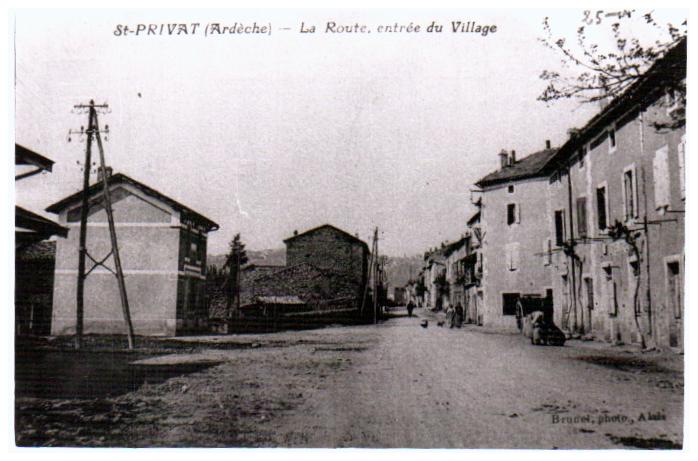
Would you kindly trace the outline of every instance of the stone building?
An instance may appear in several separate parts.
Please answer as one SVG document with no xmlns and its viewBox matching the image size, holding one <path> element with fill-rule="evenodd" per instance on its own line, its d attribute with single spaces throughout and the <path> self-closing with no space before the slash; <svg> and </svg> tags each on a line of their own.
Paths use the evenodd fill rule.
<svg viewBox="0 0 698 461">
<path fill-rule="evenodd" d="M 478 314 L 484 326 L 513 330 L 517 329 L 516 314 L 516 302 L 522 295 L 551 296 L 549 267 L 545 264 L 543 244 L 548 234 L 547 190 L 549 178 L 543 169 L 556 152 L 546 140 L 546 148 L 517 161 L 515 151 L 499 153 L 500 168 L 479 180 L 476 184 L 480 190 L 480 221 L 482 277 L 481 283 L 482 297 L 482 308 Z"/>
<path fill-rule="evenodd" d="M 467 223 L 468 231 L 471 237 L 470 241 L 469 250 L 463 260 L 464 286 L 464 304 L 465 322 L 482 325 L 483 309 L 483 301 L 484 297 L 481 285 L 482 273 L 482 264 L 481 241 L 483 236 L 480 225 L 480 221 L 481 213 L 479 209 L 481 205 L 481 198 L 473 202 L 479 210 L 468 219 Z"/>
<path fill-rule="evenodd" d="M 424 287 L 423 302 L 423 307 L 434 310 L 441 310 L 446 308 L 449 302 L 448 295 L 448 283 L 446 277 L 446 259 L 443 253 L 443 248 L 437 248 L 426 252 L 424 256 L 424 265 L 422 273 Z"/>
<path fill-rule="evenodd" d="M 216 223 L 173 199 L 123 174 L 115 174 L 107 179 L 111 193 L 115 223 L 134 331 L 137 335 L 171 335 L 206 330 L 208 316 L 205 300 L 206 253 L 208 232 L 219 229 Z M 75 330 L 79 235 L 82 190 L 48 207 L 47 211 L 57 214 L 59 223 L 71 230 L 68 238 L 57 242 L 51 333 L 55 335 L 73 334 Z M 116 279 L 111 272 L 102 267 L 96 267 L 85 280 L 84 333 L 123 334 L 125 329 Z M 102 181 L 89 187 L 89 207 L 87 227 L 87 250 L 94 259 L 100 260 L 110 252 L 111 246 L 102 192 Z"/>
<path fill-rule="evenodd" d="M 463 307 L 465 306 L 465 259 L 470 250 L 470 235 L 465 235 L 456 241 L 446 245 L 444 249 L 446 272 L 446 280 L 449 285 L 449 304 L 455 306 L 459 304 Z"/>
<path fill-rule="evenodd" d="M 684 85 L 686 73 L 686 43 L 684 39 L 622 95 L 609 103 L 580 130 L 573 130 L 569 139 L 549 161 L 550 177 L 547 189 L 548 205 L 548 254 L 545 259 L 552 272 L 556 321 L 566 329 L 609 341 L 629 343 L 641 341 L 641 334 L 657 345 L 682 349 L 683 330 L 685 170 L 686 129 L 675 125 L 676 113 L 684 110 L 673 89 Z M 629 231 L 638 251 L 617 231 Z"/>
<path fill-rule="evenodd" d="M 341 279 L 347 284 L 351 286 L 357 298 L 362 297 L 368 278 L 368 262 L 369 250 L 368 245 L 357 237 L 350 234 L 329 224 L 326 224 L 301 233 L 294 232 L 293 236 L 284 240 L 286 247 L 286 266 L 291 267 L 302 264 L 309 264 L 324 272 L 341 275 Z"/>
</svg>

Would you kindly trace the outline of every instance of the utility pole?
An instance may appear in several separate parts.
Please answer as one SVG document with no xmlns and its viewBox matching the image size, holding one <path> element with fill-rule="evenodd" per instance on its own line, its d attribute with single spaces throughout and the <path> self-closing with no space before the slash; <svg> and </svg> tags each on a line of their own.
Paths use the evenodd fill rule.
<svg viewBox="0 0 698 461">
<path fill-rule="evenodd" d="M 129 349 L 134 349 L 134 335 L 124 277 L 120 257 L 114 221 L 110 191 L 108 185 L 109 180 L 97 114 L 97 109 L 108 109 L 108 104 L 96 105 L 92 99 L 88 104 L 80 104 L 73 107 L 79 110 L 88 110 L 88 126 L 86 131 L 81 128 L 80 133 L 87 136 L 86 156 L 84 169 L 81 216 L 77 290 L 77 310 L 75 348 L 80 349 L 82 342 L 84 315 L 84 284 L 86 277 L 99 265 L 116 275 L 124 320 L 126 325 Z M 102 189 L 105 211 L 107 215 L 110 236 L 111 250 L 104 258 L 98 261 L 91 256 L 86 248 L 87 228 L 87 220 L 89 209 L 89 176 L 90 172 L 92 143 L 93 137 L 97 142 L 100 160 L 100 168 L 102 179 Z M 113 256 L 115 270 L 112 270 L 104 264 L 109 256 Z M 85 273 L 86 258 L 90 259 L 95 264 Z M 108 125 L 103 132 L 108 133 Z"/>
<path fill-rule="evenodd" d="M 240 285 L 241 279 L 241 253 L 239 250 L 236 257 L 236 268 L 237 266 L 236 275 L 236 315 L 239 319 L 240 313 L 240 306 L 241 302 L 240 298 L 241 294 L 241 289 Z"/>
<path fill-rule="evenodd" d="M 373 262 L 373 293 L 374 315 L 374 324 L 377 324 L 378 304 L 378 290 L 379 284 L 378 277 L 379 273 L 378 268 L 378 227 L 376 227 L 374 233 L 373 244 L 373 248 L 372 250 L 374 255 Z"/>
</svg>

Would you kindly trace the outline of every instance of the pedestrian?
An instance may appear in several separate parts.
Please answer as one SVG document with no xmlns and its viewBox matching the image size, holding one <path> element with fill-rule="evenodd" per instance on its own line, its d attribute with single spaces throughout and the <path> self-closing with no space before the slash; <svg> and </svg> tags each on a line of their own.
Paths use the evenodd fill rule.
<svg viewBox="0 0 698 461">
<path fill-rule="evenodd" d="M 414 305 L 412 301 L 413 300 L 410 300 L 407 305 L 408 318 L 409 317 L 411 317 L 415 306 Z"/>
<path fill-rule="evenodd" d="M 455 326 L 455 309 L 449 303 L 449 305 L 446 311 L 446 319 L 447 319 L 449 323 L 449 327 L 452 328 Z"/>
<path fill-rule="evenodd" d="M 455 315 L 455 325 L 457 328 L 461 328 L 463 323 L 464 317 L 464 311 L 462 306 L 460 302 L 458 302 L 455 308 L 454 317 Z"/>
</svg>

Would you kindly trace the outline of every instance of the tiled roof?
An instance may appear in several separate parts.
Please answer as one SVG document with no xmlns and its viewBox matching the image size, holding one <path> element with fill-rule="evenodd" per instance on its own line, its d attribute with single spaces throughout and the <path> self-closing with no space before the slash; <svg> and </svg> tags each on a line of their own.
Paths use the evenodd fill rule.
<svg viewBox="0 0 698 461">
<path fill-rule="evenodd" d="M 137 188 L 146 194 L 157 199 L 190 216 L 204 225 L 210 230 L 216 230 L 219 228 L 218 224 L 169 197 L 152 188 L 121 173 L 117 173 L 108 178 L 109 185 L 116 184 L 129 184 Z M 75 193 L 49 206 L 46 211 L 57 213 L 81 199 L 82 190 Z M 94 195 L 102 191 L 102 183 L 98 182 L 90 186 L 89 191 L 90 196 Z"/>
<path fill-rule="evenodd" d="M 284 242 L 285 243 L 306 235 L 311 234 L 323 229 L 330 229 L 334 231 L 348 240 L 353 241 L 362 245 L 368 248 L 368 245 L 363 241 L 357 237 L 332 225 L 328 224 L 323 225 L 319 226 L 285 239 Z"/>
<path fill-rule="evenodd" d="M 501 183 L 525 179 L 539 176 L 547 163 L 556 153 L 558 149 L 544 149 L 521 159 L 512 165 L 504 167 L 487 175 L 476 182 L 476 185 L 481 188 Z"/>
</svg>

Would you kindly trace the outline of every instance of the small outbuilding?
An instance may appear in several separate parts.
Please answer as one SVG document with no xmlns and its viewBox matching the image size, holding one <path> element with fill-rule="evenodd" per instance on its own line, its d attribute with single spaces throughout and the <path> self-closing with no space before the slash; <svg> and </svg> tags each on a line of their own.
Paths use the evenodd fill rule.
<svg viewBox="0 0 698 461">
<path fill-rule="evenodd" d="M 133 325 L 135 334 L 167 336 L 208 330 L 208 315 L 205 297 L 207 234 L 218 229 L 219 225 L 199 213 L 150 187 L 123 174 L 115 174 L 108 177 L 116 230 Z M 82 190 L 46 208 L 48 212 L 57 213 L 59 224 L 75 231 L 56 243 L 55 281 L 51 333 L 55 335 L 75 334 L 79 236 Z M 105 261 L 106 267 L 96 266 L 85 280 L 84 333 L 89 334 L 121 334 L 126 332 L 116 278 L 109 269 L 113 269 L 112 257 Z M 90 186 L 87 231 L 87 249 L 90 255 L 98 261 L 108 255 L 111 249 L 108 224 L 103 199 L 102 182 Z M 92 267 L 88 258 L 88 270 Z"/>
</svg>

